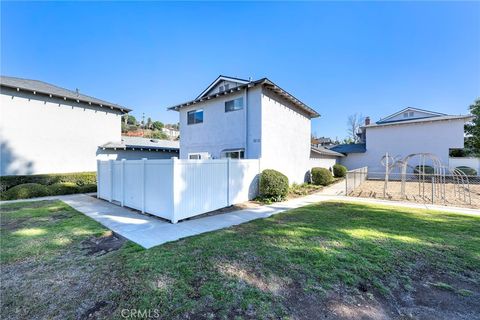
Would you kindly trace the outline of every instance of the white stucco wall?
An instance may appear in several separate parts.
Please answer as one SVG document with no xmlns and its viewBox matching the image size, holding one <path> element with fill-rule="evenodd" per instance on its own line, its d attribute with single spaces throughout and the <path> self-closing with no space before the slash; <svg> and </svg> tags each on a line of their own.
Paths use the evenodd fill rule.
<svg viewBox="0 0 480 320">
<path fill-rule="evenodd" d="M 325 168 L 330 170 L 337 162 L 337 157 L 324 156 L 320 156 L 318 157 L 311 157 L 309 163 L 310 169 L 316 167 L 320 167 Z"/>
<path fill-rule="evenodd" d="M 449 148 L 463 148 L 464 144 L 464 120 L 460 119 L 458 120 L 438 121 L 417 123 L 374 127 L 368 128 L 366 134 L 366 153 L 350 154 L 339 161 L 349 169 L 353 169 L 365 166 L 368 166 L 370 172 L 383 172 L 385 168 L 381 165 L 380 161 L 387 151 L 392 156 L 400 156 L 402 159 L 410 154 L 426 152 L 434 154 L 439 157 L 444 165 L 448 167 L 449 159 Z"/>
<path fill-rule="evenodd" d="M 269 90 L 258 87 L 248 89 L 248 104 L 241 110 L 226 113 L 224 103 L 229 100 L 246 96 L 245 89 L 236 94 L 203 102 L 184 108 L 180 112 L 180 159 L 187 159 L 190 153 L 207 153 L 214 159 L 222 157 L 221 151 L 227 149 L 246 148 L 245 159 L 261 159 L 260 164 L 262 170 L 268 168 L 277 170 L 288 176 L 290 182 L 303 183 L 312 166 L 331 167 L 337 159 L 310 159 L 310 150 L 311 122 L 308 116 L 302 114 L 288 102 Z M 188 125 L 187 120 L 188 110 L 204 109 L 203 123 Z"/>
<path fill-rule="evenodd" d="M 300 113 L 288 102 L 282 99 L 270 91 L 264 89 L 262 94 L 261 135 L 261 165 L 262 169 L 272 168 L 279 171 L 288 176 L 290 183 L 303 183 L 310 169 L 310 153 L 311 121 L 307 116 Z"/>
<path fill-rule="evenodd" d="M 121 141 L 121 116 L 120 112 L 104 108 L 97 108 L 86 105 L 49 98 L 2 88 L 0 106 L 1 174 L 6 175 L 38 174 L 43 173 L 60 173 L 90 171 L 96 171 L 96 154 L 98 146 L 110 141 Z"/>
<path fill-rule="evenodd" d="M 221 157 L 222 150 L 228 149 L 245 148 L 246 136 L 246 111 L 248 107 L 250 132 L 254 132 L 259 131 L 259 123 L 260 119 L 254 115 L 259 113 L 261 90 L 260 88 L 248 89 L 248 106 L 245 105 L 245 89 L 238 93 L 196 104 L 192 106 L 184 108 L 179 112 L 180 120 L 180 159 L 187 159 L 189 153 L 202 153 L 206 152 L 210 154 L 211 158 L 217 159 Z M 197 110 L 203 108 L 203 123 L 187 125 L 187 112 L 193 110 Z M 225 102 L 233 99 L 244 97 L 244 108 L 236 111 L 225 112 Z M 258 158 L 259 148 L 255 148 L 253 141 L 249 141 L 249 145 L 253 150 L 247 150 L 246 158 Z"/>
<path fill-rule="evenodd" d="M 111 160 L 119 160 L 123 159 L 128 160 L 140 160 L 145 158 L 148 159 L 170 159 L 173 157 L 178 157 L 178 153 L 172 152 L 153 151 L 129 150 L 118 150 L 108 149 L 104 150 L 100 149 L 97 152 L 97 159 L 102 161 Z"/>
</svg>

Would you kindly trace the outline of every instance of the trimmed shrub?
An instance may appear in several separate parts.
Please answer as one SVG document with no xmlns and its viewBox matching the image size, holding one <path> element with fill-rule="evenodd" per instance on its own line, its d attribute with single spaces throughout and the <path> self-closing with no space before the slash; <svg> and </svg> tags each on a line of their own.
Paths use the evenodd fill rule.
<svg viewBox="0 0 480 320">
<path fill-rule="evenodd" d="M 84 184 L 86 185 L 79 186 L 79 192 L 82 193 L 87 193 L 96 192 L 97 190 L 97 185 L 95 184 Z"/>
<path fill-rule="evenodd" d="M 312 180 L 313 184 L 325 186 L 331 184 L 333 181 L 333 177 L 331 173 L 328 169 L 316 167 L 311 169 Z"/>
<path fill-rule="evenodd" d="M 456 169 L 464 173 L 465 175 L 470 176 L 475 176 L 477 175 L 477 171 L 474 169 L 470 167 L 464 166 L 458 166 L 460 167 L 456 167 Z"/>
<path fill-rule="evenodd" d="M 434 168 L 430 166 L 426 165 L 425 166 L 419 165 L 418 165 L 414 167 L 414 173 L 417 174 L 434 174 Z"/>
<path fill-rule="evenodd" d="M 73 183 L 79 186 L 87 185 L 96 184 L 96 172 L 80 172 L 78 173 L 50 174 L 29 175 L 11 176 L 4 176 L 0 177 L 0 189 L 2 192 L 8 190 L 13 187 L 17 185 L 25 184 L 30 183 L 34 183 L 43 185 L 48 186 L 57 183 Z"/>
<path fill-rule="evenodd" d="M 333 171 L 334 177 L 338 178 L 345 177 L 345 176 L 347 172 L 347 168 L 344 166 L 339 164 L 335 164 L 333 167 Z"/>
<path fill-rule="evenodd" d="M 259 189 L 261 197 L 275 201 L 279 201 L 283 199 L 287 196 L 289 188 L 289 182 L 287 177 L 282 173 L 272 169 L 267 169 L 262 171 L 260 175 L 260 185 Z"/>
<path fill-rule="evenodd" d="M 34 183 L 28 183 L 24 184 L 17 185 L 4 192 L 1 193 L 2 200 L 26 199 L 29 198 L 47 196 L 49 195 L 48 187 L 40 184 Z"/>
<path fill-rule="evenodd" d="M 64 195 L 78 193 L 80 192 L 80 187 L 74 183 L 68 182 L 64 183 L 57 183 L 50 185 L 47 188 L 50 196 L 51 195 Z"/>
</svg>

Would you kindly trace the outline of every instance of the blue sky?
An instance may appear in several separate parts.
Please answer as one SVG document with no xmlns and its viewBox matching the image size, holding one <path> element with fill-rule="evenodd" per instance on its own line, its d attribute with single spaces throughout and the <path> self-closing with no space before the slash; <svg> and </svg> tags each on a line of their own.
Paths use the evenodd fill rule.
<svg viewBox="0 0 480 320">
<path fill-rule="evenodd" d="M 355 112 L 371 116 L 374 120 L 409 106 L 456 114 L 466 113 L 468 105 L 480 95 L 480 2 L 452 3 L 436 2 L 327 2 L 283 3 L 262 2 L 227 3 L 89 2 L 74 3 L 62 2 L 45 2 L 25 3 L 1 2 L 1 74 L 42 80 L 100 98 L 133 108 L 138 119 L 142 113 L 167 123 L 178 122 L 178 113 L 164 110 L 169 106 L 193 98 L 220 74 L 253 79 L 267 77 L 319 112 L 323 116 L 313 121 L 312 130 L 315 134 L 341 138 L 346 136 L 347 117 Z"/>
</svg>

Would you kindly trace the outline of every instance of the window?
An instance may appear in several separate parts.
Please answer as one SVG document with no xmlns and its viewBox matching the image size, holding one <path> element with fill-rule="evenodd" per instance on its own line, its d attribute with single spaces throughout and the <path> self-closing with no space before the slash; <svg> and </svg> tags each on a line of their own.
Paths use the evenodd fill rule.
<svg viewBox="0 0 480 320">
<path fill-rule="evenodd" d="M 224 153 L 224 157 L 226 158 L 237 159 L 244 159 L 244 150 L 235 150 L 231 151 L 227 151 Z"/>
<path fill-rule="evenodd" d="M 239 110 L 243 109 L 243 98 L 244 97 L 228 101 L 225 102 L 225 112 L 227 112 Z"/>
<path fill-rule="evenodd" d="M 403 118 L 410 118 L 414 116 L 414 112 L 412 111 L 408 111 L 410 112 L 404 112 L 403 114 Z"/>
<path fill-rule="evenodd" d="M 192 124 L 203 123 L 203 110 L 193 110 L 188 112 L 187 113 L 187 123 L 188 125 Z"/>
<path fill-rule="evenodd" d="M 219 92 L 223 92 L 224 90 L 224 86 L 219 86 Z"/>
<path fill-rule="evenodd" d="M 228 90 L 229 88 L 229 84 L 225 84 L 224 87 L 225 90 Z"/>
</svg>

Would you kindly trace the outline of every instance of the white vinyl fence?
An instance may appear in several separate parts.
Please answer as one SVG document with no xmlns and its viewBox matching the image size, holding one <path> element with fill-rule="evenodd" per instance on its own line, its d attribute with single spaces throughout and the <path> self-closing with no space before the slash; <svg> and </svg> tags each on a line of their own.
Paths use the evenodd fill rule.
<svg viewBox="0 0 480 320">
<path fill-rule="evenodd" d="M 98 197 L 110 201 L 118 201 L 120 205 L 132 208 L 169 220 L 173 223 L 183 219 L 252 199 L 258 194 L 258 178 L 260 171 L 260 165 L 259 160 L 234 160 L 230 159 L 208 160 L 181 160 L 174 158 L 166 160 L 144 160 L 97 161 Z"/>
</svg>

